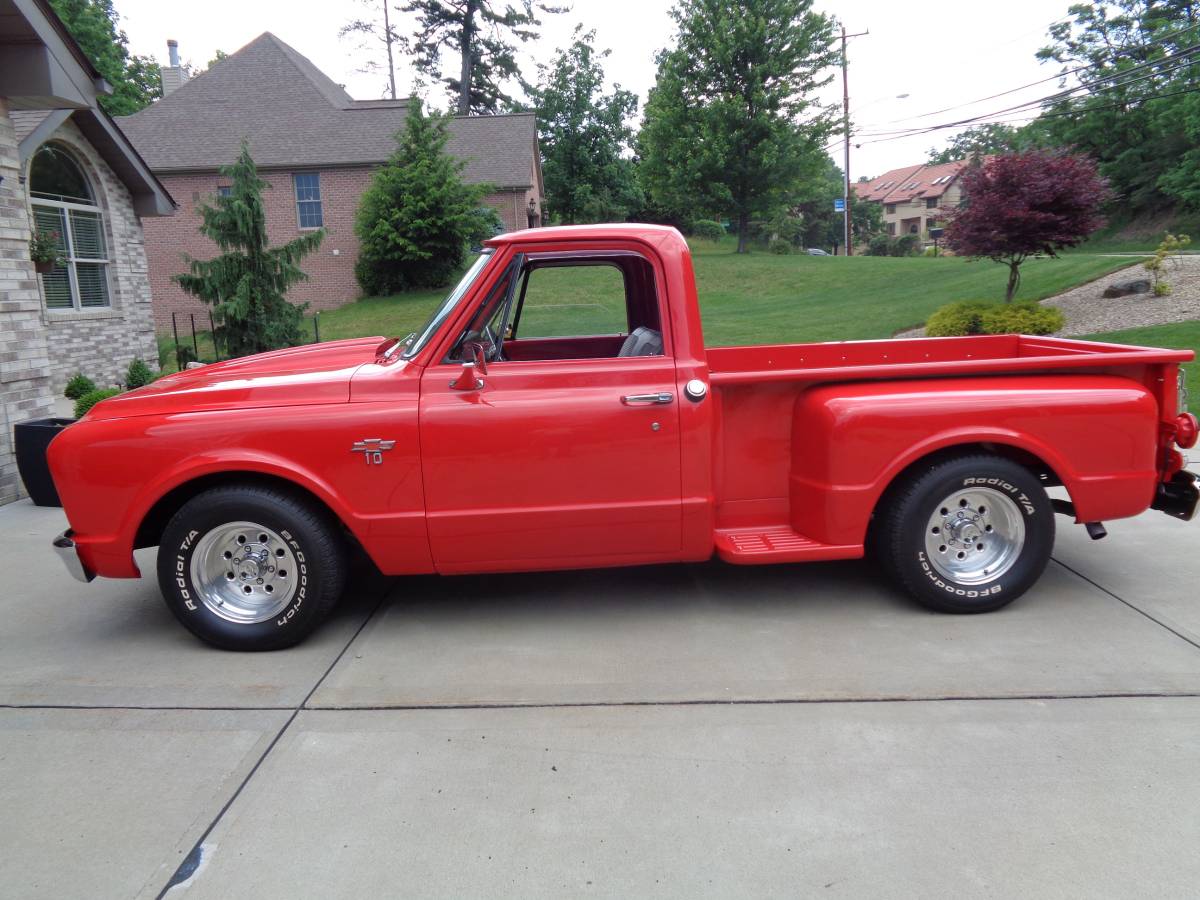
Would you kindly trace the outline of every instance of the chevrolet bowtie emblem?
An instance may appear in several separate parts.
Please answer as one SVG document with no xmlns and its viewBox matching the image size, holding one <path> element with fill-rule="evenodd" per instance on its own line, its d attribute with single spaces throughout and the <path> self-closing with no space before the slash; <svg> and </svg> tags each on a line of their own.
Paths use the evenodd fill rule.
<svg viewBox="0 0 1200 900">
<path fill-rule="evenodd" d="M 391 450 L 395 445 L 395 441 L 373 438 L 359 440 L 352 445 L 351 452 L 362 452 L 367 465 L 382 465 L 382 451 Z"/>
</svg>

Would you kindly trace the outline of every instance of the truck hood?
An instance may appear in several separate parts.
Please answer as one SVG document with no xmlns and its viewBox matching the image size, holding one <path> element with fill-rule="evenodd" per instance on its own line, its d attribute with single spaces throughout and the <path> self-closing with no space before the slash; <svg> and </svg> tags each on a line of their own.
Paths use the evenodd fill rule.
<svg viewBox="0 0 1200 900">
<path fill-rule="evenodd" d="M 115 396 L 96 405 L 86 418 L 99 419 L 212 410 L 311 405 L 348 402 L 352 375 L 363 364 L 374 361 L 384 338 L 372 337 L 337 341 L 280 350 L 202 366 L 164 377 L 143 388 Z"/>
</svg>

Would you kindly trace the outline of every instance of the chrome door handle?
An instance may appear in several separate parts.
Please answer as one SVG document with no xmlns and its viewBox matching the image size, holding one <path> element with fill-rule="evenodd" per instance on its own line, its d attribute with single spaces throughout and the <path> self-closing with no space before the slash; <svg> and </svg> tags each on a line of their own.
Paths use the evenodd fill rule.
<svg viewBox="0 0 1200 900">
<path fill-rule="evenodd" d="M 669 404 L 673 402 L 674 396 L 672 393 L 663 391 L 655 393 L 628 395 L 622 397 L 621 402 L 625 405 L 654 404 Z"/>
</svg>

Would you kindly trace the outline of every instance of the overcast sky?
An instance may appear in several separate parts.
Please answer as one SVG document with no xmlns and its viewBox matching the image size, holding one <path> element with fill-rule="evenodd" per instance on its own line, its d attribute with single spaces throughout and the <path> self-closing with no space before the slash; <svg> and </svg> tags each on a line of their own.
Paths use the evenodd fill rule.
<svg viewBox="0 0 1200 900">
<path fill-rule="evenodd" d="M 871 32 L 850 42 L 851 110 L 861 147 L 852 151 L 851 176 L 877 175 L 888 169 L 923 162 L 930 147 L 941 146 L 953 130 L 883 141 L 864 133 L 938 124 L 990 112 L 1050 93 L 1057 84 L 1053 80 L 1016 94 L 932 116 L 921 116 L 1052 76 L 1056 69 L 1037 63 L 1033 53 L 1044 44 L 1048 24 L 1065 16 L 1069 0 L 929 0 L 907 4 L 892 0 L 854 0 L 850 2 L 818 2 L 817 8 L 841 19 L 849 32 Z M 202 67 L 219 49 L 231 53 L 268 29 L 290 44 L 360 100 L 384 95 L 387 75 L 362 73 L 365 56 L 355 38 L 338 38 L 338 30 L 347 20 L 377 12 L 379 0 L 300 4 L 292 0 L 208 0 L 186 3 L 157 0 L 114 0 L 133 52 L 166 61 L 166 39 L 178 39 L 182 59 Z M 609 78 L 644 97 L 654 81 L 656 52 L 672 40 L 671 0 L 575 0 L 568 14 L 548 17 L 539 42 L 527 45 L 529 63 L 548 61 L 569 39 L 576 22 L 597 30 L 597 45 L 613 50 L 605 65 Z M 397 58 L 398 91 L 406 95 L 414 82 L 406 59 Z M 840 76 L 825 91 L 828 100 L 841 102 Z M 438 106 L 446 103 L 439 90 L 429 97 Z M 840 146 L 832 152 L 840 166 L 842 158 Z"/>
</svg>

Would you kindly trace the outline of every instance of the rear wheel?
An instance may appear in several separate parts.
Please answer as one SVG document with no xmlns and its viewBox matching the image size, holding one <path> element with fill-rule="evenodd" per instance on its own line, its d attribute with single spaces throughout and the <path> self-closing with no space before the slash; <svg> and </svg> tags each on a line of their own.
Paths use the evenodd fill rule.
<svg viewBox="0 0 1200 900">
<path fill-rule="evenodd" d="M 164 531 L 158 553 L 158 579 L 167 606 L 190 631 L 211 644 L 231 650 L 271 650 L 296 644 L 314 630 L 335 604 L 344 584 L 345 553 L 338 529 L 323 510 L 310 501 L 280 490 L 251 486 L 231 486 L 209 490 L 194 497 L 173 516 Z"/>
<path fill-rule="evenodd" d="M 1015 600 L 1037 581 L 1049 560 L 1055 533 L 1052 507 L 1038 479 L 1024 467 L 1002 457 L 974 455 L 941 462 L 911 475 L 890 492 L 878 520 L 876 543 L 884 567 L 897 583 L 924 605 L 941 612 L 973 613 L 993 611 Z"/>
</svg>

